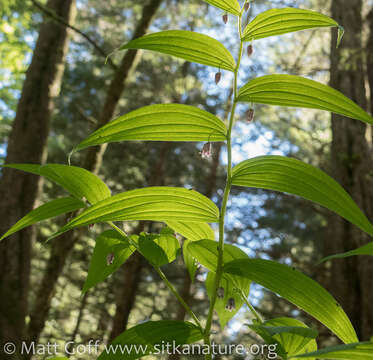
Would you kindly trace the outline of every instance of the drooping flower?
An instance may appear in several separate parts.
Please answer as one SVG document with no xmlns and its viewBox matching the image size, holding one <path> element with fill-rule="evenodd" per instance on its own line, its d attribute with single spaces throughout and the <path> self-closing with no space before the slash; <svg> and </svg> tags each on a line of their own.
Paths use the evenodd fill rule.
<svg viewBox="0 0 373 360">
<path fill-rule="evenodd" d="M 206 159 L 211 158 L 212 152 L 212 146 L 211 142 L 208 142 L 204 144 L 201 152 L 200 153 L 202 159 Z"/>
<path fill-rule="evenodd" d="M 108 266 L 113 264 L 114 260 L 115 257 L 113 253 L 109 253 L 106 258 L 106 262 Z"/>
<path fill-rule="evenodd" d="M 248 122 L 252 122 L 254 119 L 255 112 L 253 108 L 250 108 L 247 114 L 247 120 Z"/>
<path fill-rule="evenodd" d="M 225 309 L 231 312 L 235 310 L 236 308 L 235 302 L 234 298 L 229 298 L 226 306 Z"/>
<path fill-rule="evenodd" d="M 252 44 L 250 44 L 247 49 L 247 53 L 249 57 L 253 54 L 253 48 Z"/>
<path fill-rule="evenodd" d="M 220 82 L 222 75 L 222 74 L 220 71 L 216 73 L 215 76 L 215 81 L 216 85 Z"/>
<path fill-rule="evenodd" d="M 225 13 L 222 18 L 225 25 L 226 24 L 228 23 L 228 15 L 229 14 Z"/>
<path fill-rule="evenodd" d="M 217 291 L 217 297 L 220 298 L 224 298 L 224 289 L 223 287 L 219 287 Z"/>
<path fill-rule="evenodd" d="M 250 8 L 250 2 L 246 2 L 244 5 L 244 10 L 247 12 Z"/>
</svg>

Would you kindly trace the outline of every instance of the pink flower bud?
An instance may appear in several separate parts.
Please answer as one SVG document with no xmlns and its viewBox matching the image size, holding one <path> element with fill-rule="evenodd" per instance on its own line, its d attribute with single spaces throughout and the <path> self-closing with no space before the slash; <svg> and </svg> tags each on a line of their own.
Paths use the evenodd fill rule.
<svg viewBox="0 0 373 360">
<path fill-rule="evenodd" d="M 204 159 L 206 159 L 211 158 L 212 152 L 212 144 L 209 142 L 204 144 L 201 152 L 200 153 L 201 157 Z"/>
<path fill-rule="evenodd" d="M 216 73 L 215 76 L 215 81 L 216 85 L 220 82 L 222 75 L 222 74 L 220 71 Z"/>
<path fill-rule="evenodd" d="M 253 46 L 250 44 L 247 49 L 247 53 L 249 57 L 253 54 Z"/>
<path fill-rule="evenodd" d="M 220 298 L 224 298 L 224 289 L 223 287 L 219 287 L 217 291 L 217 297 Z"/>
<path fill-rule="evenodd" d="M 244 5 L 244 10 L 247 12 L 250 8 L 250 2 L 246 2 Z"/>
<path fill-rule="evenodd" d="M 228 14 L 226 14 L 228 13 L 224 14 L 222 18 L 225 25 L 226 24 L 228 23 Z"/>
<path fill-rule="evenodd" d="M 229 299 L 225 308 L 227 310 L 231 312 L 235 310 L 236 309 L 235 302 L 234 298 L 229 298 Z"/>
<path fill-rule="evenodd" d="M 114 260 L 114 256 L 115 257 L 113 253 L 109 253 L 106 258 L 106 262 L 108 266 L 113 264 Z"/>
<path fill-rule="evenodd" d="M 247 119 L 248 122 L 252 122 L 254 119 L 255 112 L 253 108 L 250 108 L 248 112 Z"/>
</svg>

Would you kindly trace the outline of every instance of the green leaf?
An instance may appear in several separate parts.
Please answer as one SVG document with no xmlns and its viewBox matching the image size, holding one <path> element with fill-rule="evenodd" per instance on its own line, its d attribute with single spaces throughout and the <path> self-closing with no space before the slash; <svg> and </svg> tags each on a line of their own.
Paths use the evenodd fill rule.
<svg viewBox="0 0 373 360">
<path fill-rule="evenodd" d="M 240 5 L 237 0 L 203 0 L 206 2 L 214 6 L 234 15 L 239 16 L 241 12 L 241 8 Z"/>
<path fill-rule="evenodd" d="M 339 27 L 338 23 L 334 20 L 327 16 L 314 11 L 295 8 L 284 8 L 280 9 L 272 9 L 261 13 L 251 22 L 245 27 L 243 34 L 243 41 L 250 41 L 277 35 L 299 31 L 307 29 L 326 27 Z"/>
<path fill-rule="evenodd" d="M 225 124 L 217 117 L 201 109 L 191 106 L 179 104 L 163 104 L 159 105 L 152 105 L 140 108 L 116 119 L 96 131 L 74 148 L 73 152 L 92 146 L 108 143 L 132 140 L 155 141 L 225 141 L 227 130 Z"/>
<path fill-rule="evenodd" d="M 50 219 L 62 214 L 72 212 L 85 207 L 85 203 L 78 199 L 71 197 L 66 197 L 53 200 L 33 210 L 26 215 L 8 230 L 0 239 L 0 241 L 16 232 L 21 230 L 24 228 L 44 220 Z"/>
<path fill-rule="evenodd" d="M 98 360 L 112 360 L 135 359 L 141 358 L 151 353 L 154 355 L 161 355 L 162 351 L 162 344 L 173 344 L 177 345 L 190 344 L 198 341 L 202 339 L 203 335 L 200 329 L 191 323 L 179 321 L 152 321 L 134 326 L 117 337 L 98 358 Z M 135 350 L 134 346 L 138 347 Z M 120 352 L 120 349 L 125 350 Z"/>
<path fill-rule="evenodd" d="M 136 249 L 130 243 L 127 238 L 122 237 L 116 230 L 109 230 L 104 232 L 97 238 L 96 243 L 91 260 L 86 281 L 82 291 L 84 293 L 99 283 L 103 281 L 113 273 L 118 270 L 121 265 L 125 262 Z M 112 264 L 108 263 L 108 256 L 113 256 Z"/>
<path fill-rule="evenodd" d="M 210 200 L 196 191 L 190 190 L 183 188 L 161 187 L 148 187 L 129 191 L 115 195 L 107 199 L 101 201 L 88 208 L 63 227 L 55 234 L 51 238 L 55 237 L 74 228 L 85 226 L 96 223 L 111 221 L 120 221 L 147 220 L 164 222 L 168 221 L 203 222 L 218 222 L 219 215 L 219 211 L 215 204 Z"/>
<path fill-rule="evenodd" d="M 166 224 L 175 231 L 187 239 L 193 241 L 205 239 L 214 240 L 215 236 L 214 232 L 210 226 L 206 223 L 191 223 L 172 221 L 167 221 Z"/>
<path fill-rule="evenodd" d="M 172 221 L 168 221 L 167 224 L 170 227 L 176 232 L 180 234 L 187 239 L 183 245 L 183 255 L 184 261 L 193 282 L 198 266 L 196 261 L 190 253 L 188 249 L 188 242 L 193 241 L 205 239 L 209 239 L 213 240 L 215 237 L 214 231 L 212 229 L 207 223 L 189 223 Z"/>
<path fill-rule="evenodd" d="M 369 255 L 373 256 L 373 241 L 369 243 L 356 249 L 343 253 L 329 256 L 322 259 L 319 263 L 321 263 L 330 260 L 340 258 L 344 258 L 352 256 L 363 255 Z"/>
<path fill-rule="evenodd" d="M 301 352 L 309 352 L 317 350 L 317 344 L 315 338 L 319 335 L 317 331 L 308 327 L 300 321 L 292 318 L 281 317 L 265 321 L 263 324 L 249 325 L 249 327 L 259 335 L 269 344 L 278 344 L 276 351 L 281 358 L 285 359 L 298 354 Z"/>
<path fill-rule="evenodd" d="M 329 293 L 315 281 L 293 268 L 273 261 L 258 259 L 240 259 L 230 262 L 224 266 L 224 272 L 249 279 L 280 295 L 311 315 L 322 323 L 338 336 L 343 342 L 348 343 L 358 342 L 357 337 L 349 319 L 341 307 Z"/>
<path fill-rule="evenodd" d="M 317 203 L 335 212 L 360 228 L 369 234 L 373 236 L 373 226 L 344 189 L 333 179 L 319 169 L 295 159 L 281 156 L 259 156 L 243 162 L 234 167 L 233 172 L 232 184 L 242 186 L 266 189 L 284 192 L 300 196 Z"/>
<path fill-rule="evenodd" d="M 245 85 L 239 90 L 238 101 L 275 105 L 319 109 L 328 111 L 368 123 L 373 125 L 373 118 L 354 102 L 338 91 L 328 86 L 312 80 L 298 76 L 292 75 L 268 75 L 256 78 Z"/>
<path fill-rule="evenodd" d="M 121 46 L 119 50 L 132 49 L 142 49 L 155 51 L 181 58 L 188 61 L 210 66 L 217 68 L 228 70 L 233 72 L 236 66 L 235 61 L 230 52 L 218 41 L 206 35 L 190 31 L 178 30 L 169 30 L 165 31 L 149 34 L 131 41 L 125 45 Z"/>
<path fill-rule="evenodd" d="M 192 240 L 185 240 L 183 246 L 183 258 L 191 279 L 193 283 L 198 267 L 198 264 L 196 260 L 192 255 L 188 249 L 188 246 L 191 241 Z"/>
<path fill-rule="evenodd" d="M 74 196 L 78 198 L 85 198 L 92 204 L 111 196 L 110 191 L 104 182 L 94 174 L 84 169 L 79 167 L 56 164 L 39 165 L 29 164 L 9 164 L 3 166 L 24 171 L 30 173 L 43 176 L 61 186 Z"/>
<path fill-rule="evenodd" d="M 362 342 L 360 343 L 351 344 L 345 345 L 339 345 L 322 349 L 318 351 L 300 355 L 296 356 L 296 358 L 328 359 L 353 360 L 366 360 L 373 359 L 373 342 Z"/>
<path fill-rule="evenodd" d="M 217 265 L 218 261 L 218 242 L 211 240 L 202 240 L 198 241 L 195 241 L 188 244 L 188 249 L 191 255 L 202 265 L 212 272 L 216 272 Z M 248 259 L 248 255 L 246 253 L 236 246 L 228 244 L 224 244 L 223 260 L 223 264 L 230 262 L 237 259 Z M 228 274 L 224 274 L 225 278 L 230 281 L 239 289 L 240 289 L 246 293 L 247 290 L 250 286 L 250 281 L 242 277 L 230 276 Z"/>
<path fill-rule="evenodd" d="M 244 304 L 244 300 L 242 298 L 241 293 L 236 287 L 233 282 L 226 279 L 227 278 L 222 278 L 219 288 L 220 287 L 224 289 L 224 298 L 217 297 L 214 309 L 218 316 L 221 328 L 224 329 L 227 324 L 237 313 Z M 209 272 L 206 279 L 205 284 L 208 295 L 211 301 L 212 296 L 215 291 L 215 273 Z M 226 306 L 230 298 L 234 298 L 235 308 L 233 311 L 226 310 Z M 250 281 L 245 282 L 246 287 L 245 289 L 241 289 L 244 293 L 246 297 L 249 295 L 250 289 Z"/>
<path fill-rule="evenodd" d="M 138 240 L 139 250 L 144 257 L 152 264 L 157 267 L 173 262 L 176 258 L 178 252 L 180 248 L 180 245 L 177 239 L 173 236 L 169 234 L 165 233 L 159 235 L 157 234 L 148 234 L 142 233 Z"/>
</svg>

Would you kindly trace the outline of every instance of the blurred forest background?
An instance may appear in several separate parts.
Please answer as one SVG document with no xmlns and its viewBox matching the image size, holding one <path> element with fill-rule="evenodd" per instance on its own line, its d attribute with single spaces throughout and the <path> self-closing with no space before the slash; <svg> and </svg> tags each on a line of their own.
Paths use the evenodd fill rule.
<svg viewBox="0 0 373 360">
<path fill-rule="evenodd" d="M 200 0 L 0 0 L 0 162 L 35 163 L 67 163 L 67 156 L 73 147 L 94 130 L 117 116 L 148 104 L 173 102 L 198 106 L 224 118 L 229 106 L 231 75 L 225 72 L 219 85 L 215 85 L 214 77 L 216 70 L 149 52 L 131 51 L 115 53 L 105 64 L 106 56 L 123 43 L 144 33 L 172 28 L 199 31 L 217 38 L 233 51 L 237 45 L 233 17 L 224 25 L 221 12 Z M 108 342 L 127 328 L 147 319 L 184 319 L 185 313 L 149 265 L 136 252 L 113 276 L 81 296 L 95 241 L 104 228 L 97 225 L 92 229 L 67 233 L 46 244 L 45 239 L 67 220 L 63 217 L 13 235 L 0 243 L 0 342 L 28 340 L 40 343 L 73 341 L 86 344 L 90 338 Z M 355 227 L 321 207 L 295 197 L 266 191 L 235 189 L 229 207 L 227 240 L 240 246 L 250 255 L 279 261 L 294 266 L 322 283 L 342 305 L 351 319 L 361 341 L 373 336 L 373 264 L 367 256 L 336 260 L 319 266 L 314 265 L 324 256 L 347 251 L 367 243 L 367 237 Z M 373 5 L 371 0 L 254 0 L 247 19 L 268 8 L 289 6 L 313 9 L 331 16 L 344 26 L 346 32 L 340 48 L 336 49 L 336 29 L 309 31 L 254 42 L 254 56 L 243 60 L 241 83 L 255 76 L 270 73 L 289 73 L 307 76 L 332 85 L 369 111 L 373 111 Z M 248 106 L 240 106 L 234 130 L 234 163 L 261 154 L 284 154 L 320 167 L 339 181 L 372 221 L 373 217 L 373 133 L 365 124 L 319 111 L 256 106 L 255 123 L 247 123 Z M 220 204 L 224 179 L 225 148 L 223 144 L 215 143 L 211 160 L 200 159 L 201 143 L 126 142 L 83 151 L 73 156 L 72 163 L 97 173 L 115 193 L 152 185 L 182 186 L 196 189 Z M 0 185 L 0 230 L 1 234 L 32 208 L 63 194 L 60 188 L 35 176 L 3 168 Z M 204 269 L 200 268 L 193 282 L 189 278 L 181 256 L 163 269 L 197 314 L 207 314 L 208 301 L 203 284 Z M 263 317 L 294 316 L 313 326 L 319 326 L 283 299 L 253 285 L 250 297 Z M 216 343 L 260 343 L 244 324 L 251 316 L 243 307 L 226 328 L 215 336 Z M 127 232 L 157 231 L 159 224 L 125 223 Z M 320 328 L 322 345 L 330 345 L 336 341 L 327 330 Z M 92 355 L 81 355 L 80 359 L 91 359 Z M 0 352 L 0 359 L 12 358 Z"/>
</svg>

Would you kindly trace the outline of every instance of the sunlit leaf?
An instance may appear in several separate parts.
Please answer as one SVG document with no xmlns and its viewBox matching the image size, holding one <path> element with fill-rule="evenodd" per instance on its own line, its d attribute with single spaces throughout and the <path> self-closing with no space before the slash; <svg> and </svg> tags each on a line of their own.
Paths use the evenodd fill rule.
<svg viewBox="0 0 373 360">
<path fill-rule="evenodd" d="M 358 341 L 356 334 L 346 314 L 336 300 L 322 287 L 315 281 L 293 268 L 273 261 L 258 259 L 240 259 L 230 262 L 224 266 L 224 272 L 249 279 L 278 294 L 308 313 L 326 326 L 341 339 L 344 343 L 353 343 Z"/>
<path fill-rule="evenodd" d="M 359 248 L 344 253 L 333 255 L 324 258 L 319 262 L 321 263 L 330 260 L 334 259 L 350 257 L 350 256 L 365 255 L 369 255 L 373 256 L 373 242 L 371 242 Z"/>
<path fill-rule="evenodd" d="M 284 192 L 300 196 L 317 203 L 333 211 L 351 222 L 369 234 L 373 236 L 373 226 L 345 190 L 333 179 L 319 169 L 295 159 L 281 156 L 261 156 L 241 162 L 233 170 L 232 184 L 234 185 L 266 189 Z"/>
<path fill-rule="evenodd" d="M 90 264 L 86 281 L 83 288 L 83 292 L 85 292 L 99 283 L 103 281 L 118 269 L 129 257 L 135 250 L 135 249 L 126 238 L 122 237 L 117 231 L 109 230 L 104 232 L 97 238 L 96 243 Z M 108 256 L 109 256 L 113 259 L 108 264 Z"/>
<path fill-rule="evenodd" d="M 317 331 L 308 327 L 300 321 L 292 318 L 281 317 L 265 321 L 261 324 L 248 325 L 253 330 L 265 340 L 267 344 L 277 344 L 276 352 L 281 358 L 286 359 L 300 353 L 315 351 L 317 350 L 317 344 L 315 338 L 319 335 Z"/>
<path fill-rule="evenodd" d="M 215 204 L 206 197 L 195 191 L 183 188 L 161 187 L 148 187 L 129 191 L 115 195 L 107 199 L 101 201 L 88 208 L 63 227 L 55 234 L 51 238 L 55 237 L 74 228 L 90 225 L 90 224 L 113 221 L 150 220 L 164 222 L 170 221 L 193 222 L 218 222 L 219 215 L 219 211 Z"/>
<path fill-rule="evenodd" d="M 9 164 L 3 166 L 20 170 L 45 177 L 61 186 L 74 196 L 80 198 L 85 198 L 92 204 L 111 196 L 110 191 L 104 182 L 98 177 L 92 173 L 84 169 L 79 167 L 56 164 L 39 165 L 31 164 Z"/>
<path fill-rule="evenodd" d="M 215 237 L 214 231 L 212 229 L 207 223 L 191 223 L 171 221 L 166 221 L 167 225 L 175 231 L 181 235 L 189 240 L 195 241 L 196 240 L 208 239 L 213 240 Z"/>
<path fill-rule="evenodd" d="M 53 200 L 33 210 L 26 215 L 21 219 L 6 232 L 0 239 L 1 240 L 22 229 L 29 226 L 44 220 L 50 219 L 62 214 L 72 212 L 85 207 L 85 203 L 78 199 L 71 197 L 66 197 Z"/>
<path fill-rule="evenodd" d="M 135 359 L 141 358 L 151 353 L 161 355 L 162 353 L 162 344 L 173 344 L 177 345 L 190 344 L 198 341 L 202 339 L 203 335 L 200 329 L 191 323 L 179 321 L 152 321 L 134 326 L 117 337 L 101 354 L 97 360 L 112 360 Z M 127 345 L 127 350 L 121 351 L 120 349 L 124 349 Z M 134 346 L 138 347 L 135 350 Z M 130 348 L 133 351 L 128 351 Z"/>
<path fill-rule="evenodd" d="M 201 109 L 191 106 L 179 104 L 165 104 L 161 105 L 150 105 L 131 112 L 114 120 L 96 131 L 74 148 L 73 152 L 92 146 L 107 143 L 133 140 L 156 141 L 225 141 L 227 129 L 223 122 L 215 116 Z"/>
<path fill-rule="evenodd" d="M 362 342 L 360 343 L 344 345 L 341 345 L 325 348 L 318 351 L 300 355 L 299 355 L 294 358 L 309 359 L 325 359 L 336 360 L 334 359 L 343 360 L 366 360 L 373 359 L 373 342 Z"/>
<path fill-rule="evenodd" d="M 236 65 L 234 59 L 229 51 L 218 41 L 206 35 L 190 31 L 178 30 L 169 30 L 165 31 L 149 34 L 131 41 L 120 48 L 120 50 L 131 49 L 143 49 L 155 51 L 181 58 L 188 61 L 210 66 L 231 71 L 234 71 Z"/>
<path fill-rule="evenodd" d="M 328 111 L 368 123 L 373 125 L 373 118 L 354 102 L 335 89 L 321 83 L 303 77 L 292 75 L 281 75 L 277 74 L 259 77 L 250 81 L 239 90 L 238 101 L 275 105 L 305 108 L 319 109 Z"/>
<path fill-rule="evenodd" d="M 241 9 L 240 5 L 237 0 L 203 0 L 206 2 L 214 6 L 232 14 L 237 16 L 240 15 Z"/>
<path fill-rule="evenodd" d="M 327 27 L 339 27 L 338 23 L 334 20 L 327 16 L 314 11 L 296 8 L 283 8 L 279 9 L 271 9 L 261 13 L 245 27 L 243 34 L 243 39 L 246 41 L 250 41 L 277 35 L 294 32 L 307 29 Z"/>
</svg>

